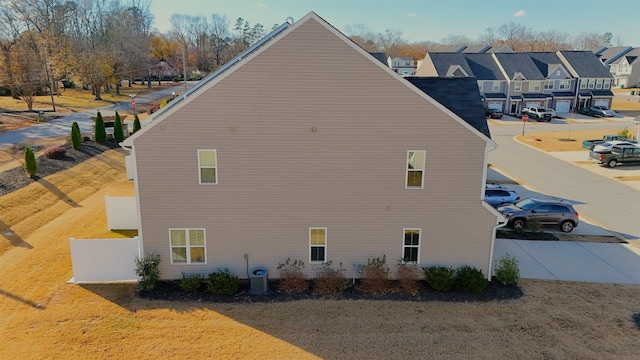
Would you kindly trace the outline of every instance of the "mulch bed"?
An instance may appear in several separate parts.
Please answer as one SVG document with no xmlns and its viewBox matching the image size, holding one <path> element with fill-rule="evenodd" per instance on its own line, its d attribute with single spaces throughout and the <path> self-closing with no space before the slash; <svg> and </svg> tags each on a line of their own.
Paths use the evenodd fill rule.
<svg viewBox="0 0 640 360">
<path fill-rule="evenodd" d="M 180 288 L 179 281 L 159 281 L 155 289 L 149 292 L 138 291 L 137 295 L 141 298 L 150 300 L 181 301 L 222 303 L 270 303 L 314 299 L 341 300 L 378 300 L 427 302 L 434 301 L 457 302 L 480 302 L 512 300 L 521 298 L 524 294 L 521 287 L 517 285 L 505 286 L 494 280 L 490 282 L 482 294 L 472 294 L 459 291 L 439 292 L 429 289 L 425 282 L 421 280 L 421 289 L 415 296 L 399 291 L 399 286 L 393 286 L 394 290 L 384 294 L 369 294 L 357 289 L 358 280 L 338 295 L 332 296 L 319 295 L 311 288 L 305 291 L 296 293 L 288 293 L 277 289 L 277 281 L 271 279 L 268 283 L 268 291 L 264 294 L 249 294 L 249 281 L 243 280 L 239 293 L 233 296 L 227 296 L 217 295 L 207 291 L 204 284 L 195 292 L 187 292 Z M 396 285 L 396 281 L 391 282 Z"/>
<path fill-rule="evenodd" d="M 93 141 L 84 141 L 79 150 L 75 150 L 69 146 L 66 150 L 66 156 L 61 159 L 48 159 L 43 155 L 37 158 L 38 170 L 36 175 L 33 179 L 27 174 L 22 165 L 0 173 L 0 196 L 7 194 L 25 187 L 35 182 L 40 178 L 68 169 L 92 157 L 110 149 L 120 148 L 114 141 L 108 141 L 104 144 L 99 144 Z"/>
</svg>

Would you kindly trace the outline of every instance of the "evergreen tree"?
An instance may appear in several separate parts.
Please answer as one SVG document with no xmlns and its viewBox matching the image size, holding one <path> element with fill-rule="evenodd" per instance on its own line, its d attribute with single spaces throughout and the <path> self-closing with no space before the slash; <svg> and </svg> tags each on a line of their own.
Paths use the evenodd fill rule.
<svg viewBox="0 0 640 360">
<path fill-rule="evenodd" d="M 30 177 L 33 177 L 37 172 L 38 167 L 37 164 L 34 152 L 31 148 L 27 146 L 24 151 L 24 162 L 23 166 L 25 170 Z"/>
<path fill-rule="evenodd" d="M 133 129 L 133 133 L 135 133 L 142 128 L 141 127 L 140 121 L 137 114 L 135 115 L 134 116 Z"/>
<path fill-rule="evenodd" d="M 100 144 L 104 144 L 106 141 L 106 131 L 104 123 L 102 116 L 100 112 L 98 112 L 95 120 L 94 137 L 96 142 Z"/>
<path fill-rule="evenodd" d="M 119 114 L 116 110 L 115 114 L 114 131 L 114 139 L 116 143 L 121 143 L 124 139 L 123 127 L 121 119 Z"/>
<path fill-rule="evenodd" d="M 77 122 L 73 122 L 72 126 L 71 139 L 73 149 L 78 150 L 81 146 L 82 140 L 82 136 L 78 125 Z"/>
</svg>

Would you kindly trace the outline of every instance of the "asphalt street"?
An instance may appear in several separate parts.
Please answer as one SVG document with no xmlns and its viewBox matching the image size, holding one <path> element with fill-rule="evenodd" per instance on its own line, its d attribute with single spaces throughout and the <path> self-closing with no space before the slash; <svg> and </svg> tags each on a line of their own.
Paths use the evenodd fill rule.
<svg viewBox="0 0 640 360">
<path fill-rule="evenodd" d="M 489 154 L 489 162 L 518 182 L 526 184 L 536 192 L 569 200 L 583 217 L 587 217 L 597 225 L 615 232 L 626 239 L 633 240 L 640 239 L 640 192 L 630 187 L 581 168 L 513 140 L 514 135 L 521 134 L 522 126 L 505 125 L 507 126 L 491 126 L 492 139 L 499 144 L 498 148 Z M 572 125 L 574 131 L 583 129 L 604 128 L 633 127 L 632 123 L 606 123 L 589 125 L 585 124 L 576 124 Z M 558 130 L 559 125 L 567 129 L 565 124 L 537 124 L 529 126 L 528 132 Z"/>
<path fill-rule="evenodd" d="M 95 117 L 99 110 L 103 116 L 113 115 L 117 111 L 121 113 L 127 111 L 131 110 L 131 102 L 128 100 L 98 109 L 94 109 L 84 112 L 66 114 L 60 118 L 18 130 L 8 132 L 0 133 L 0 148 L 7 147 L 17 144 L 27 142 L 32 139 L 70 135 L 72 125 L 74 121 L 78 123 L 81 132 L 89 132 L 93 131 L 93 122 L 92 117 Z M 172 92 L 180 93 L 184 93 L 184 84 L 169 88 L 160 89 L 144 95 L 139 95 L 135 97 L 137 106 L 146 105 L 171 96 Z M 186 82 L 189 88 L 198 82 Z"/>
</svg>

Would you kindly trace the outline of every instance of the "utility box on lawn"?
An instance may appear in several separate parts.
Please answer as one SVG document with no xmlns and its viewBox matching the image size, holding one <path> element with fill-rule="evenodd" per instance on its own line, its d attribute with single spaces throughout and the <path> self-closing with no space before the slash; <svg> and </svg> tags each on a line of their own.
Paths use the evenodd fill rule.
<svg viewBox="0 0 640 360">
<path fill-rule="evenodd" d="M 267 280 L 268 276 L 268 269 L 262 267 L 258 267 L 253 269 L 250 273 L 250 287 L 249 294 L 264 294 L 267 292 L 268 286 Z"/>
</svg>

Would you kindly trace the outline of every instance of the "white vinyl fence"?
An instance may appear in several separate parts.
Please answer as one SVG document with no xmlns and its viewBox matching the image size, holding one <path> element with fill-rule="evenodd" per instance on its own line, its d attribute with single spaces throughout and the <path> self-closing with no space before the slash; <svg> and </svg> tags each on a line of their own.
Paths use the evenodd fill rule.
<svg viewBox="0 0 640 360">
<path fill-rule="evenodd" d="M 113 197 L 105 196 L 105 202 L 107 218 L 107 226 L 109 230 L 138 230 L 138 214 L 137 210 L 136 197 Z"/>
<path fill-rule="evenodd" d="M 103 239 L 79 240 L 72 238 L 70 240 L 70 245 L 73 273 L 73 278 L 69 281 L 76 284 L 83 283 L 116 282 L 137 281 L 138 277 L 135 273 L 135 259 L 141 255 L 142 244 L 138 237 L 133 238 L 119 239 Z"/>
</svg>

